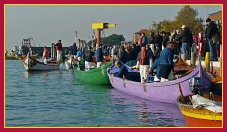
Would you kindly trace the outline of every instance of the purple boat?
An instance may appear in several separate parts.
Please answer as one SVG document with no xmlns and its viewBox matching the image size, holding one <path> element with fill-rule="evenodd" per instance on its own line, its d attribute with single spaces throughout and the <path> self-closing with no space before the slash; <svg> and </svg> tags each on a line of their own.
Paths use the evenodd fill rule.
<svg viewBox="0 0 227 132">
<path fill-rule="evenodd" d="M 177 97 L 182 94 L 180 94 L 179 85 L 180 84 L 182 91 L 183 95 L 188 95 L 192 94 L 192 93 L 189 87 L 189 80 L 194 77 L 201 77 L 202 83 L 202 88 L 201 93 L 207 92 L 210 90 L 211 80 L 209 76 L 203 69 L 200 63 L 199 63 L 194 70 L 190 73 L 184 76 L 171 81 L 163 82 L 155 82 L 142 84 L 139 79 L 140 79 L 140 73 L 136 71 L 130 67 L 126 66 L 128 70 L 128 76 L 132 77 L 129 79 L 125 79 L 117 77 L 112 76 L 111 74 L 119 71 L 119 68 L 117 68 L 113 65 L 112 67 L 108 69 L 108 74 L 110 82 L 113 88 L 117 89 L 125 93 L 139 97 L 150 100 L 163 102 L 170 103 L 176 103 Z"/>
</svg>

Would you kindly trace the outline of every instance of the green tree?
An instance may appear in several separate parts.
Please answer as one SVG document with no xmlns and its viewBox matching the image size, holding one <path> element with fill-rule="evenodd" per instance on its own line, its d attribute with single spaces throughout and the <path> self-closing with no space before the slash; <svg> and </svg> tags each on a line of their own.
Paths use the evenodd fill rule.
<svg viewBox="0 0 227 132">
<path fill-rule="evenodd" d="M 101 38 L 101 43 L 104 44 L 109 45 L 107 46 L 117 45 L 121 43 L 123 41 L 125 41 L 125 39 L 123 35 L 111 34 L 113 35 L 109 35 L 111 36 Z M 92 44 L 92 40 L 88 42 L 88 45 L 91 45 Z M 97 40 L 96 38 L 93 43 L 96 44 Z"/>
<path fill-rule="evenodd" d="M 197 32 L 200 27 L 202 27 L 203 18 L 198 18 L 198 11 L 195 9 L 191 8 L 191 6 L 187 5 L 180 10 L 175 18 L 176 19 L 172 21 L 168 20 L 164 20 L 159 22 L 158 23 L 153 21 L 150 27 L 149 26 L 150 30 L 156 31 L 154 32 L 160 31 L 164 31 L 171 32 L 175 29 L 181 29 L 182 25 L 185 25 L 189 27 L 193 32 Z"/>
<path fill-rule="evenodd" d="M 185 6 L 179 11 L 177 16 L 175 18 L 174 23 L 175 27 L 180 28 L 181 28 L 182 25 L 185 25 L 189 27 L 192 31 L 197 31 L 201 26 L 202 28 L 202 24 L 203 20 L 202 18 L 197 18 L 198 14 L 198 11 L 197 10 L 192 8 L 188 5 Z"/>
</svg>

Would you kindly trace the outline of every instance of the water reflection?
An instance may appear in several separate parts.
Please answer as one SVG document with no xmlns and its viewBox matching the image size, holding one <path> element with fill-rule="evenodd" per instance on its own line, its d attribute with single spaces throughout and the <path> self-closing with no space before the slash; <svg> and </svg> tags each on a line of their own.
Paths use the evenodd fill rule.
<svg viewBox="0 0 227 132">
<path fill-rule="evenodd" d="M 43 79 L 47 79 L 48 77 L 48 71 L 39 71 L 31 72 L 25 71 L 24 73 L 24 77 L 27 78 L 28 78 L 32 76 L 36 75 L 40 76 L 40 74 L 42 78 L 43 76 Z"/>
<path fill-rule="evenodd" d="M 131 111 L 136 112 L 137 117 L 140 125 L 143 126 L 185 126 L 185 123 L 183 115 L 181 113 L 178 108 L 176 104 L 163 103 L 161 102 L 151 101 L 133 96 L 121 92 L 116 90 L 117 89 L 112 89 L 112 93 L 111 91 L 112 97 L 112 102 L 115 104 L 122 104 L 120 105 L 124 107 L 121 107 L 122 111 L 126 111 L 129 112 Z M 130 106 L 130 109 L 127 108 L 127 106 Z"/>
<path fill-rule="evenodd" d="M 140 103 L 138 107 L 139 109 L 138 113 L 139 111 L 139 121 L 143 123 L 144 124 L 149 124 L 149 116 L 151 112 L 147 111 L 149 110 L 148 105 L 146 102 L 142 102 L 141 105 Z"/>
<path fill-rule="evenodd" d="M 29 72 L 25 71 L 27 72 L 24 72 L 24 77 L 27 78 L 29 77 Z"/>
</svg>

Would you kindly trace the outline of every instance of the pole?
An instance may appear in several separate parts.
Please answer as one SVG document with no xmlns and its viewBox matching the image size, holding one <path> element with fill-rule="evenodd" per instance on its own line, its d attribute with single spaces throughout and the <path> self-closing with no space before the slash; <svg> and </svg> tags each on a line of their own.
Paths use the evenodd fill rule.
<svg viewBox="0 0 227 132">
<path fill-rule="evenodd" d="M 220 56 L 220 75 L 218 76 L 222 77 L 222 56 Z"/>
<path fill-rule="evenodd" d="M 75 39 L 75 43 L 77 43 L 77 33 L 79 32 L 75 31 L 75 35 L 76 35 Z M 79 48 L 79 44 L 75 44 L 78 46 Z"/>
<path fill-rule="evenodd" d="M 196 61 L 195 57 L 195 53 L 191 52 L 191 65 L 195 66 L 195 61 Z"/>
<path fill-rule="evenodd" d="M 206 72 L 208 72 L 209 74 L 210 70 L 210 52 L 206 52 L 205 61 L 206 68 Z"/>
<path fill-rule="evenodd" d="M 97 40 L 96 47 L 97 49 L 100 45 L 101 39 L 101 29 L 97 29 Z"/>
</svg>

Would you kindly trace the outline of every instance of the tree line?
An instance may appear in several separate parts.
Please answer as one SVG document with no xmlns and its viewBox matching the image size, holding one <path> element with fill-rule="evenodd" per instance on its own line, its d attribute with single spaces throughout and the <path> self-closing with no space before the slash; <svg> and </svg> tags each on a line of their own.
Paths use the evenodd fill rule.
<svg viewBox="0 0 227 132">
<path fill-rule="evenodd" d="M 192 32 L 197 33 L 199 28 L 202 27 L 203 20 L 200 16 L 200 18 L 198 18 L 199 11 L 198 13 L 197 9 L 193 9 L 191 6 L 187 5 L 185 5 L 178 13 L 174 20 L 172 21 L 164 19 L 163 21 L 157 22 L 153 21 L 150 25 L 152 25 L 147 29 L 142 29 L 138 32 L 144 32 L 147 37 L 151 36 L 150 35 L 150 32 L 159 32 L 161 31 L 172 32 L 177 29 L 181 29 L 181 25 L 185 25 L 190 28 Z M 107 36 L 109 37 L 104 37 L 101 39 L 101 43 L 105 44 L 108 46 L 116 45 L 121 44 L 122 41 L 125 41 L 125 39 L 123 35 L 111 34 L 113 35 Z M 93 39 L 95 40 L 90 40 L 88 43 L 88 45 L 96 44 L 97 40 L 98 39 Z"/>
</svg>

